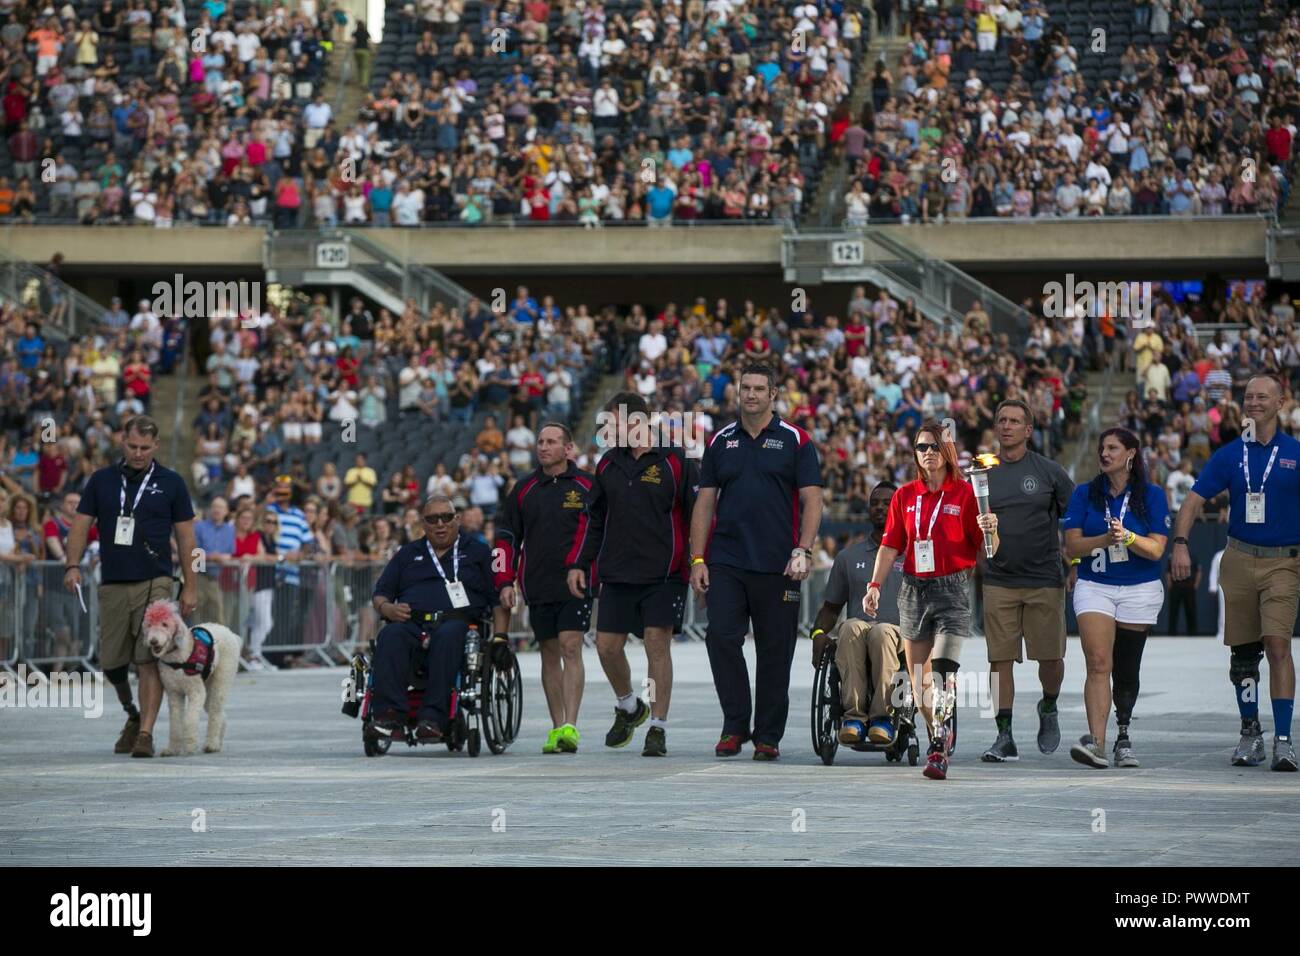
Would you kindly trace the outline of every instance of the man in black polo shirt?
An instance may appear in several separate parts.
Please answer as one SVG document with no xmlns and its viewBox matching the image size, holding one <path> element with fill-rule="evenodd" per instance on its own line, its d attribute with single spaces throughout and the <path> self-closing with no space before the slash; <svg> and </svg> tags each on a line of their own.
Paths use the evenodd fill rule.
<svg viewBox="0 0 1300 956">
<path fill-rule="evenodd" d="M 171 538 L 174 530 L 184 579 L 179 601 L 182 616 L 189 616 L 197 607 L 197 582 L 192 559 L 196 549 L 193 507 L 183 479 L 175 472 L 158 464 L 154 457 L 158 448 L 158 427 L 150 417 L 138 415 L 124 425 L 124 460 L 95 472 L 86 483 L 66 544 L 64 586 L 74 592 L 83 585 L 79 566 L 93 521 L 97 526 L 101 558 L 99 663 L 107 679 L 113 686 L 129 718 L 113 751 L 146 758 L 154 756 L 152 733 L 162 702 L 162 687 L 155 660 L 142 635 L 143 612 L 152 601 L 171 598 L 173 574 Z M 136 664 L 140 686 L 140 711 L 133 703 L 128 673 L 130 663 Z"/>
<path fill-rule="evenodd" d="M 777 391 L 775 371 L 760 362 L 742 369 L 739 387 L 741 418 L 717 431 L 704 453 L 698 499 L 691 526 L 691 586 L 706 597 L 708 613 L 707 649 L 724 718 L 722 736 L 714 751 L 719 756 L 736 756 L 745 740 L 750 739 L 751 695 L 742 645 L 752 618 L 757 657 L 756 690 L 753 711 L 754 760 L 777 760 L 788 714 L 790 670 L 796 642 L 800 586 L 811 570 L 811 548 L 818 531 L 822 510 L 820 462 L 810 434 L 778 417 L 772 407 Z"/>
<path fill-rule="evenodd" d="M 595 476 L 576 467 L 568 456 L 575 450 L 568 426 L 553 421 L 542 426 L 535 443 L 539 468 L 517 482 L 506 497 L 496 530 L 496 546 L 501 562 L 494 562 L 495 584 L 499 592 L 502 617 L 497 626 L 499 633 L 508 630 L 508 613 L 517 605 L 528 605 L 530 623 L 542 655 L 542 685 L 553 724 L 542 753 L 576 753 L 579 740 L 576 722 L 585 683 L 582 642 L 590 621 L 591 597 L 574 597 L 568 590 L 566 567 L 576 559 L 586 541 L 591 522 L 589 507 Z"/>
<path fill-rule="evenodd" d="M 680 448 L 661 447 L 644 399 L 633 393 L 619 393 L 605 406 L 606 422 L 615 424 L 619 443 L 605 452 L 597 466 L 591 501 L 592 524 L 579 558 L 569 564 L 569 588 L 575 599 L 587 595 L 589 569 L 600 578 L 596 643 L 601 663 L 617 698 L 615 721 L 606 738 L 606 747 L 625 747 L 632 739 L 636 727 L 650 718 L 643 756 L 666 756 L 666 725 L 672 686 L 671 641 L 685 614 L 687 568 L 687 533 L 698 480 L 695 465 Z M 627 633 L 640 633 L 646 647 L 650 706 L 634 695 L 625 647 Z"/>
</svg>

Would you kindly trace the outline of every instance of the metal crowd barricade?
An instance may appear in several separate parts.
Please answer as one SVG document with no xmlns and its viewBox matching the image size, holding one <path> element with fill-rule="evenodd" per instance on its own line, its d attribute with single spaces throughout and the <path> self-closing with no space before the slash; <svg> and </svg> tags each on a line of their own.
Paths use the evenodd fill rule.
<svg viewBox="0 0 1300 956">
<path fill-rule="evenodd" d="M 18 662 L 20 650 L 20 635 L 19 619 L 14 593 L 15 566 L 4 562 L 0 567 L 0 673 L 18 674 L 13 665 Z"/>
<path fill-rule="evenodd" d="M 58 561 L 35 561 L 23 568 L 6 564 L 8 575 L 0 592 L 0 605 L 5 611 L 0 617 L 12 623 L 16 644 L 11 656 L 35 670 L 60 669 L 66 666 L 80 666 L 91 670 L 98 634 L 98 610 L 97 589 L 88 570 L 83 568 L 82 595 L 87 606 L 84 612 L 77 595 L 64 590 L 64 565 Z M 0 624 L 0 646 L 4 643 L 3 631 L 6 624 Z"/>
<path fill-rule="evenodd" d="M 329 599 L 334 609 L 330 616 L 332 627 L 329 644 L 346 660 L 360 648 L 372 645 L 383 623 L 373 606 L 371 599 L 375 585 L 385 565 L 383 562 L 336 562 L 331 565 L 330 574 Z"/>
<path fill-rule="evenodd" d="M 314 657 L 329 665 L 340 663 L 327 653 L 332 628 L 338 627 L 333 619 L 335 604 L 329 565 L 315 562 L 284 562 L 254 566 L 252 592 L 246 599 L 241 596 L 241 608 L 247 602 L 253 617 L 250 627 L 265 631 L 259 648 L 250 647 L 250 655 L 266 664 L 279 667 L 295 656 Z M 249 575 L 240 575 L 240 589 L 246 591 L 250 588 Z M 269 630 L 265 616 L 269 612 Z"/>
</svg>

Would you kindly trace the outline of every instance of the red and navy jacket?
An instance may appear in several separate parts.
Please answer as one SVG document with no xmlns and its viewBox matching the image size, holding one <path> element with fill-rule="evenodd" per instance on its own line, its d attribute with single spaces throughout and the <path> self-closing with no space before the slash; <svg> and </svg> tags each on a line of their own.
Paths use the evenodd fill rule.
<svg viewBox="0 0 1300 956">
<path fill-rule="evenodd" d="M 533 604 L 561 602 L 574 599 L 567 586 L 567 569 L 576 564 L 590 534 L 592 522 L 590 508 L 595 477 L 579 469 L 570 461 L 565 472 L 556 476 L 547 475 L 539 468 L 513 486 L 497 518 L 495 571 L 494 583 L 498 591 L 509 585 L 517 585 L 522 602 Z"/>
<path fill-rule="evenodd" d="M 605 453 L 597 467 L 593 490 L 591 534 L 578 559 L 569 566 L 585 569 L 594 562 L 602 582 L 622 584 L 645 584 L 689 578 L 689 522 L 699 483 L 697 465 L 678 448 L 652 448 L 636 459 L 627 448 L 612 448 Z"/>
</svg>

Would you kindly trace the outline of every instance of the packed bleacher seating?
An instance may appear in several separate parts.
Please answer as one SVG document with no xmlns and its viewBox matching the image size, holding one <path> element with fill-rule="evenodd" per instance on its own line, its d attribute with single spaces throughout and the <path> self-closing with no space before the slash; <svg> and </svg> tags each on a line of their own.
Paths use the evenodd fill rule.
<svg viewBox="0 0 1300 956">
<path fill-rule="evenodd" d="M 1300 18 L 1269 0 L 1145 0 L 1139 3 L 1084 0 L 971 0 L 947 5 L 915 4 L 904 27 L 911 39 L 896 69 L 874 66 L 870 102 L 845 136 L 851 171 L 843 206 L 844 219 L 853 226 L 872 221 L 938 222 L 961 218 L 1269 213 L 1284 206 L 1294 178 L 1293 145 L 1300 108 L 1293 61 L 1300 46 Z"/>
</svg>

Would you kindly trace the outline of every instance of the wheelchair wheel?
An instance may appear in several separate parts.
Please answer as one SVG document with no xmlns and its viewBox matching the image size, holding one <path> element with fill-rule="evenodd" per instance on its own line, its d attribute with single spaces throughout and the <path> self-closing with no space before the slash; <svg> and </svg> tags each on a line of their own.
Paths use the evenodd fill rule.
<svg viewBox="0 0 1300 956">
<path fill-rule="evenodd" d="M 479 727 L 473 727 L 468 730 L 467 737 L 467 752 L 470 757 L 476 757 L 480 754 L 481 748 L 481 736 Z"/>
<path fill-rule="evenodd" d="M 511 666 L 505 670 L 498 669 L 490 660 L 485 662 L 483 669 L 483 693 L 480 699 L 480 719 L 483 737 L 493 754 L 501 754 L 517 737 L 521 726 L 523 702 L 522 681 L 517 660 L 512 656 Z"/>
<path fill-rule="evenodd" d="M 829 643 L 824 650 L 815 675 L 811 711 L 813 750 L 827 766 L 832 766 L 838 747 L 839 716 L 836 712 L 839 698 L 839 685 L 838 674 L 834 666 L 834 645 Z"/>
<path fill-rule="evenodd" d="M 449 751 L 456 752 L 463 750 L 467 739 L 467 727 L 463 710 L 458 709 L 456 716 L 452 721 L 446 740 L 446 744 Z"/>
<path fill-rule="evenodd" d="M 391 744 L 391 738 L 387 739 L 381 738 L 375 739 L 367 738 L 363 738 L 363 746 L 364 752 L 367 757 L 383 756 L 387 753 Z"/>
<path fill-rule="evenodd" d="M 907 748 L 908 761 L 910 766 L 917 766 L 919 759 L 919 744 L 913 741 Z"/>
</svg>

